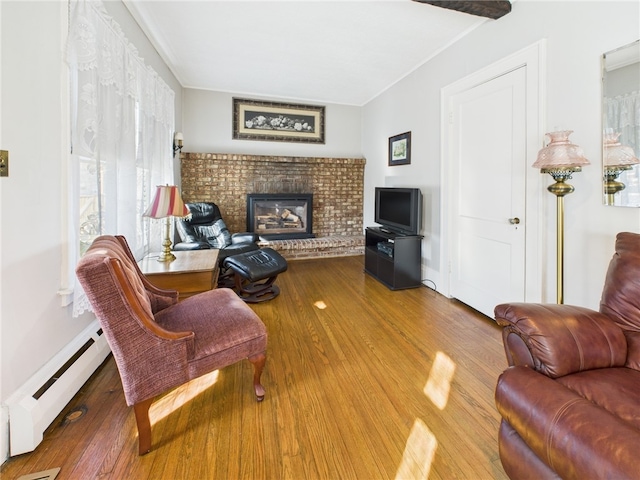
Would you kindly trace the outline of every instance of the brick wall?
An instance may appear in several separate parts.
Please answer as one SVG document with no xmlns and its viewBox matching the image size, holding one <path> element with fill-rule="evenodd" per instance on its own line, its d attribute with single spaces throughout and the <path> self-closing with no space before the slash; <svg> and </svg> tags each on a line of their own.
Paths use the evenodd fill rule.
<svg viewBox="0 0 640 480">
<path fill-rule="evenodd" d="M 363 199 L 365 158 L 281 157 L 275 156 L 200 153 L 181 153 L 181 189 L 184 202 L 212 201 L 219 206 L 228 227 L 232 233 L 246 231 L 246 194 L 251 193 L 313 193 L 313 233 L 318 237 L 341 236 L 361 236 L 363 231 Z"/>
</svg>

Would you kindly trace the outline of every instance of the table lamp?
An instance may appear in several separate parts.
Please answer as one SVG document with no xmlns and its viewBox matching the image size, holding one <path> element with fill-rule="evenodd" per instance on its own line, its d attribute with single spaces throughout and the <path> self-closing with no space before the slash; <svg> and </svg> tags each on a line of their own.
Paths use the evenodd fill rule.
<svg viewBox="0 0 640 480">
<path fill-rule="evenodd" d="M 171 252 L 170 225 L 171 217 L 178 217 L 183 218 L 189 215 L 189 211 L 182 201 L 178 187 L 166 185 L 164 186 L 158 186 L 153 200 L 148 209 L 144 212 L 143 216 L 157 219 L 166 218 L 165 231 L 165 237 L 162 244 L 163 250 L 157 260 L 160 262 L 172 262 L 176 257 Z"/>
</svg>

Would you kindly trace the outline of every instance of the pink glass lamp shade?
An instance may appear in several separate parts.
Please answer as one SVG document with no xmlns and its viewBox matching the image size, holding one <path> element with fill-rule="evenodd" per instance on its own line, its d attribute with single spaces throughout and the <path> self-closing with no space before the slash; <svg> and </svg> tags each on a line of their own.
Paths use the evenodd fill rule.
<svg viewBox="0 0 640 480">
<path fill-rule="evenodd" d="M 189 215 L 189 211 L 182 201 L 178 187 L 166 185 L 167 186 L 157 186 L 156 194 L 149 208 L 144 212 L 143 216 L 157 219 L 166 218 L 165 231 L 165 237 L 163 241 L 163 252 L 158 256 L 158 261 L 163 262 L 169 262 L 175 259 L 175 255 L 172 254 L 170 248 L 172 243 L 170 239 L 170 217 L 185 217 Z"/>
<path fill-rule="evenodd" d="M 623 171 L 632 169 L 634 165 L 640 163 L 639 159 L 635 157 L 635 153 L 631 147 L 623 145 L 618 141 L 620 133 L 612 132 L 607 132 L 604 136 L 604 192 L 606 195 L 606 203 L 610 205 L 614 205 L 614 195 L 619 192 L 625 189 L 625 184 L 617 179 Z"/>
<path fill-rule="evenodd" d="M 634 165 L 640 163 L 640 159 L 636 158 L 634 150 L 630 146 L 621 145 L 618 140 L 620 133 L 611 132 L 613 133 L 606 133 L 604 137 L 604 167 L 624 167 Z"/>
<path fill-rule="evenodd" d="M 569 141 L 569 135 L 574 131 L 568 130 L 547 133 L 546 135 L 550 137 L 550 143 L 539 151 L 537 159 L 532 167 L 550 170 L 550 169 L 573 168 L 591 164 L 585 157 L 582 148 L 574 144 Z M 579 168 L 573 171 L 579 171 Z"/>
<path fill-rule="evenodd" d="M 569 141 L 569 136 L 573 131 L 567 130 L 547 133 L 546 135 L 550 137 L 550 143 L 539 151 L 537 159 L 533 166 L 541 169 L 541 173 L 549 173 L 556 182 L 547 188 L 550 192 L 560 197 L 573 192 L 575 187 L 566 183 L 565 180 L 571 179 L 572 173 L 581 171 L 581 166 L 591 164 L 584 156 L 583 149 Z"/>
</svg>

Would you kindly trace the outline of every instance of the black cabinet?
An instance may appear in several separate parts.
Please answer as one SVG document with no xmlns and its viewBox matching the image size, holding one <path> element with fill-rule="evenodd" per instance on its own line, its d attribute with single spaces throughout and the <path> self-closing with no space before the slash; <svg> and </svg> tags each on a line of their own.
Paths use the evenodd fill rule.
<svg viewBox="0 0 640 480">
<path fill-rule="evenodd" d="M 423 237 L 418 235 L 401 235 L 393 233 L 374 227 L 367 227 L 365 234 L 365 272 L 371 275 L 392 290 L 420 287 L 421 283 L 421 242 Z"/>
</svg>

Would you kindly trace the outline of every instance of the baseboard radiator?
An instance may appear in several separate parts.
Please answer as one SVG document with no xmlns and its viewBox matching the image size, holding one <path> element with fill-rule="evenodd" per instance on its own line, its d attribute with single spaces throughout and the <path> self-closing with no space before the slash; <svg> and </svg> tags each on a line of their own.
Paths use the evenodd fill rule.
<svg viewBox="0 0 640 480">
<path fill-rule="evenodd" d="M 6 402 L 9 412 L 9 443 L 11 456 L 33 451 L 43 439 L 43 433 L 106 358 L 110 350 L 100 327 L 96 320 L 72 341 L 13 394 Z"/>
</svg>

